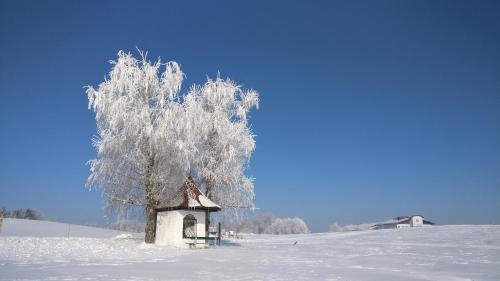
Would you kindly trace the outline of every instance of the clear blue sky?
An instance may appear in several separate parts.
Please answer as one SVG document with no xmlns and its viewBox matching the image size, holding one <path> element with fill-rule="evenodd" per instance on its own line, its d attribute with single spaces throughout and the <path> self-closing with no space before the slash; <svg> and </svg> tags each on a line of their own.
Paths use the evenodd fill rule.
<svg viewBox="0 0 500 281">
<path fill-rule="evenodd" d="M 252 125 L 257 137 L 257 146 L 249 173 L 255 177 L 256 206 L 278 216 L 301 216 L 313 231 L 325 231 L 330 223 L 359 223 L 385 219 L 404 214 L 420 213 L 438 223 L 500 223 L 500 4 L 496 1 L 328 1 L 314 3 L 287 1 L 271 3 L 267 1 L 189 1 L 155 2 L 129 1 L 1 1 L 0 8 L 0 206 L 37 208 L 54 220 L 82 223 L 102 223 L 103 205 L 99 191 L 88 191 L 83 187 L 89 172 L 85 162 L 96 156 L 90 141 L 96 129 L 93 112 L 88 110 L 83 85 L 98 85 L 111 67 L 106 61 L 116 58 L 118 50 L 134 51 L 136 46 L 149 51 L 150 56 L 180 62 L 187 78 L 184 89 L 193 83 L 202 83 L 207 75 L 215 76 L 217 71 L 261 93 L 261 108 L 252 113 Z"/>
</svg>

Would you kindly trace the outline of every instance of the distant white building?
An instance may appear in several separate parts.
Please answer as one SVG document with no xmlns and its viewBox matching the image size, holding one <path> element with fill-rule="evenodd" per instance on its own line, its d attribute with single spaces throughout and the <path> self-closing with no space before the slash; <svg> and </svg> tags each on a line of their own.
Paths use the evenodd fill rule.
<svg viewBox="0 0 500 281">
<path fill-rule="evenodd" d="M 413 215 L 411 216 L 407 216 L 397 217 L 390 221 L 383 223 L 377 224 L 371 227 L 373 229 L 383 229 L 402 228 L 419 227 L 427 225 L 434 225 L 434 223 L 424 219 L 424 217 L 420 215 Z"/>
<path fill-rule="evenodd" d="M 161 245 L 168 245 L 180 248 L 207 247 L 210 240 L 214 240 L 214 237 L 209 237 L 209 233 L 208 224 L 209 212 L 214 212 L 222 210 L 219 206 L 209 199 L 200 191 L 190 176 L 177 195 L 171 200 L 155 209 L 156 213 L 155 243 Z"/>
</svg>

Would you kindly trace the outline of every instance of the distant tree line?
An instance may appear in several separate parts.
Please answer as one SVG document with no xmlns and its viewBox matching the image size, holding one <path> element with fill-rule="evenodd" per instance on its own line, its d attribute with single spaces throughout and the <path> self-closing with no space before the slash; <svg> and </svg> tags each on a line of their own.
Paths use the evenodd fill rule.
<svg viewBox="0 0 500 281">
<path fill-rule="evenodd" d="M 329 232 L 342 232 L 359 231 L 370 230 L 374 226 L 382 222 L 373 222 L 373 223 L 353 224 L 344 225 L 340 225 L 337 223 L 335 223 L 329 226 Z"/>
<path fill-rule="evenodd" d="M 116 230 L 131 232 L 135 232 L 139 233 L 144 231 L 145 227 L 145 222 L 144 222 L 137 220 L 130 220 L 122 219 L 124 220 L 119 220 L 113 224 L 109 225 L 109 228 Z"/>
<path fill-rule="evenodd" d="M 7 210 L 4 206 L 0 210 L 0 217 L 7 218 L 27 219 L 34 220 L 39 220 L 43 219 L 43 215 L 38 211 L 30 208 L 25 208 L 15 209 L 11 211 Z"/>
<path fill-rule="evenodd" d="M 279 235 L 284 234 L 301 234 L 310 233 L 309 229 L 305 222 L 301 219 L 296 217 L 294 218 L 277 218 L 272 215 L 268 214 L 263 214 L 248 218 L 247 218 L 242 221 L 227 221 L 227 220 L 223 222 L 224 227 L 230 230 L 236 230 L 237 232 L 261 234 L 275 234 Z"/>
</svg>

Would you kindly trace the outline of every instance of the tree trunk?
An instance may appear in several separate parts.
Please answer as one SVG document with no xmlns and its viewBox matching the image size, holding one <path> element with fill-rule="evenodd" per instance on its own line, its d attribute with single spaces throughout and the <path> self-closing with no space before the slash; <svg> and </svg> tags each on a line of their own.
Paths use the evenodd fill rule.
<svg viewBox="0 0 500 281">
<path fill-rule="evenodd" d="M 207 168 L 213 172 L 215 170 L 215 166 L 218 165 L 215 154 L 216 143 L 216 139 L 218 138 L 217 130 L 216 130 L 214 125 L 213 114 L 211 120 L 212 127 L 208 137 L 208 147 L 210 158 L 207 164 Z M 204 178 L 206 189 L 206 197 L 211 200 L 212 200 L 215 185 L 214 180 L 211 176 Z M 207 238 L 209 233 L 210 219 L 210 212 L 206 211 L 206 230 Z"/>
<path fill-rule="evenodd" d="M 154 209 L 155 208 L 155 204 L 154 200 L 150 200 L 149 196 L 148 195 L 148 200 L 146 208 L 146 217 L 147 221 L 145 231 L 145 242 L 148 243 L 154 243 L 155 241 L 156 213 Z"/>
<path fill-rule="evenodd" d="M 145 230 L 145 243 L 155 243 L 156 214 L 155 209 L 156 203 L 153 192 L 153 183 L 151 179 L 152 174 L 154 166 L 154 157 L 151 157 L 150 162 L 148 166 L 147 175 L 145 186 L 146 194 L 146 218 L 147 220 Z"/>
<path fill-rule="evenodd" d="M 213 185 L 213 180 L 209 179 L 206 179 L 205 181 L 206 189 L 207 187 L 206 195 L 208 199 L 212 200 L 213 189 L 214 183 Z M 205 221 L 206 229 L 206 235 L 208 238 L 209 234 L 210 218 L 210 212 L 208 211 L 206 211 L 206 223 Z"/>
</svg>

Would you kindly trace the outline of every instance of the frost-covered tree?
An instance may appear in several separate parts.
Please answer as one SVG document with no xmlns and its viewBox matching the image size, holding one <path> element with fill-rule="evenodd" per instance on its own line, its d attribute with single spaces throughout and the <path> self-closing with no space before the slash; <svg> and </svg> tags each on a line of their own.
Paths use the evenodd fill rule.
<svg viewBox="0 0 500 281">
<path fill-rule="evenodd" d="M 184 76 L 178 64 L 174 62 L 161 63 L 159 59 L 153 63 L 146 60 L 146 56 L 141 52 L 142 59 L 138 60 L 129 53 L 119 51 L 117 61 L 110 61 L 113 66 L 108 78 L 95 89 L 91 86 L 87 87 L 89 107 L 95 111 L 98 135 L 92 140 L 99 156 L 90 162 L 91 174 L 87 183 L 89 187 L 100 186 L 110 208 L 128 208 L 136 206 L 144 207 L 147 221 L 145 242 L 151 243 L 154 239 L 154 209 L 160 200 L 171 196 L 187 177 L 190 164 L 190 154 L 194 151 L 189 142 L 187 122 L 183 119 L 185 116 L 183 107 L 180 101 L 179 93 Z"/>
<path fill-rule="evenodd" d="M 253 207 L 254 190 L 252 180 L 245 175 L 245 169 L 255 148 L 254 136 L 248 125 L 248 114 L 251 109 L 258 106 L 259 100 L 257 92 L 253 90 L 244 90 L 230 79 L 222 80 L 219 74 L 215 80 L 209 79 L 204 85 L 192 87 L 186 97 L 185 105 L 197 129 L 192 137 L 196 144 L 198 154 L 195 159 L 194 166 L 192 170 L 194 175 L 204 186 L 207 197 L 215 201 L 224 208 L 236 209 Z"/>
<path fill-rule="evenodd" d="M 205 186 L 210 198 L 223 207 L 252 206 L 253 188 L 252 181 L 245 176 L 244 171 L 255 145 L 254 139 L 248 126 L 246 115 L 259 102 L 255 91 L 244 91 L 232 81 L 218 78 L 214 81 L 210 80 L 203 86 L 193 86 L 187 95 L 181 95 L 180 90 L 184 75 L 177 63 L 173 62 L 162 63 L 159 59 L 151 64 L 142 52 L 139 61 L 129 53 L 120 51 L 109 75 L 97 88 L 87 87 L 89 106 L 96 114 L 98 136 L 94 137 L 93 144 L 97 151 L 97 158 L 89 161 L 91 172 L 87 183 L 87 187 L 100 187 L 110 209 L 144 208 L 146 217 L 146 233 L 145 242 L 154 242 L 154 209 L 160 202 L 169 200 L 182 185 L 188 175 L 192 175 Z"/>
</svg>

